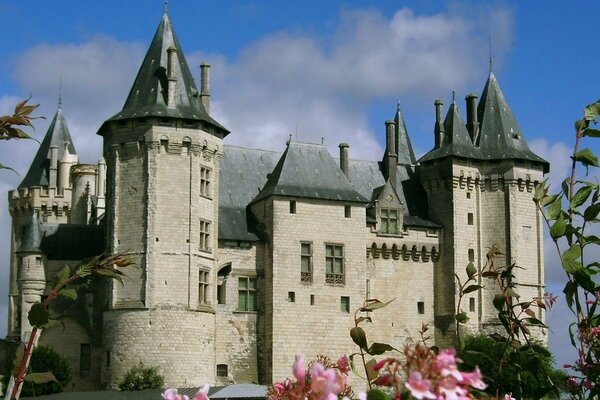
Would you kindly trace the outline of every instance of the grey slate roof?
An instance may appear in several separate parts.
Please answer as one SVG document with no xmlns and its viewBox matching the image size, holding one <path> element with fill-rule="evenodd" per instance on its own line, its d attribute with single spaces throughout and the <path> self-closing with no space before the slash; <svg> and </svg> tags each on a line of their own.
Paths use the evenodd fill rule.
<svg viewBox="0 0 600 400">
<path fill-rule="evenodd" d="M 227 386 L 211 395 L 210 398 L 213 399 L 233 399 L 237 398 L 250 399 L 265 399 L 267 395 L 267 387 L 262 385 L 252 384 L 236 384 Z"/>
<path fill-rule="evenodd" d="M 47 131 L 27 173 L 18 188 L 34 186 L 47 186 L 49 185 L 50 148 L 55 145 L 58 149 L 58 155 L 57 160 L 61 161 L 64 151 L 66 142 L 68 142 L 69 153 L 76 154 L 76 153 L 60 103 L 58 108 Z"/>
<path fill-rule="evenodd" d="M 286 149 L 267 180 L 266 184 L 254 199 L 252 203 L 273 195 L 289 196 L 305 198 L 333 200 L 337 200 L 349 202 L 368 203 L 367 198 L 357 192 L 324 146 L 320 144 L 312 144 L 289 141 Z"/>
<path fill-rule="evenodd" d="M 456 103 L 453 101 L 450 106 L 444 122 L 444 140 L 440 148 L 434 148 L 420 159 L 420 162 L 430 161 L 428 160 L 438 159 L 450 156 L 477 159 L 483 158 L 479 149 L 475 146 L 471 140 L 465 124 L 459 113 Z"/>
<path fill-rule="evenodd" d="M 478 118 L 481 124 L 480 133 L 479 146 L 481 150 L 482 157 L 488 159 L 511 159 L 526 160 L 536 162 L 543 164 L 545 173 L 549 171 L 549 163 L 532 152 L 529 148 L 514 116 L 501 90 L 494 74 L 491 71 L 483 91 L 478 107 Z"/>
<path fill-rule="evenodd" d="M 43 237 L 42 229 L 39 222 L 38 217 L 36 212 L 34 212 L 30 223 L 26 229 L 19 248 L 17 252 L 24 253 L 39 253 Z"/>
<path fill-rule="evenodd" d="M 105 246 L 105 236 L 103 226 L 91 225 L 61 224 L 53 224 L 47 223 L 42 225 L 44 236 L 41 242 L 40 248 L 50 260 L 79 260 L 95 256 L 103 253 Z"/>
<path fill-rule="evenodd" d="M 395 134 L 396 152 L 398 159 L 398 164 L 409 165 L 415 165 L 416 160 L 405 123 L 400 108 L 399 102 L 398 100 L 396 114 L 394 119 L 395 125 Z"/>
<path fill-rule="evenodd" d="M 230 132 L 207 114 L 201 101 L 199 93 L 197 89 L 183 52 L 166 11 L 165 11 L 122 110 L 107 121 L 125 120 L 130 118 L 157 117 L 165 117 L 204 121 L 216 128 L 225 136 Z M 175 66 L 176 90 L 176 107 L 167 107 L 166 103 L 168 90 L 167 69 L 167 50 L 170 46 L 175 48 L 179 63 Z M 99 134 L 103 133 L 106 122 L 99 130 Z"/>
</svg>

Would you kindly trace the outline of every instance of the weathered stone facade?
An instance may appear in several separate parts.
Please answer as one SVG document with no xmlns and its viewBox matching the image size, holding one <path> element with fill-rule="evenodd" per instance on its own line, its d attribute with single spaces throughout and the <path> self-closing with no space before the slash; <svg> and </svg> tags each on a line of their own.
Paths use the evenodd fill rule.
<svg viewBox="0 0 600 400">
<path fill-rule="evenodd" d="M 283 153 L 224 145 L 230 132 L 209 116 L 208 65 L 203 64 L 201 90 L 197 90 L 179 44 L 165 13 L 122 111 L 103 123 L 98 132 L 104 139 L 103 157 L 97 165 L 79 164 L 60 107 L 28 174 L 19 188 L 9 193 L 10 212 L 13 219 L 8 332 L 11 339 L 25 340 L 28 334 L 27 311 L 49 291 L 51 279 L 62 266 L 103 252 L 128 254 L 140 268 L 128 270 L 124 284 L 95 281 L 77 302 L 62 309 L 66 332 L 44 331 L 40 343 L 51 345 L 68 357 L 74 369 L 73 390 L 115 387 L 129 369 L 139 361 L 159 367 L 169 386 L 193 386 L 239 382 L 267 383 L 289 376 L 295 355 L 300 352 L 311 358 L 321 353 L 333 357 L 356 351 L 348 333 L 353 324 L 354 311 L 370 298 L 396 301 L 373 314 L 374 325 L 365 327 L 370 340 L 389 343 L 397 349 L 417 339 L 423 323 L 433 327 L 435 345 L 446 346 L 455 343 L 454 318 L 458 302 L 455 274 L 464 280 L 469 262 L 482 270 L 488 247 L 496 242 L 506 255 L 501 263 L 518 263 L 517 288 L 524 299 L 544 294 L 543 245 L 541 219 L 531 200 L 534 185 L 541 180 L 549 165 L 529 150 L 492 73 L 477 108 L 475 95 L 467 96 L 467 123 L 463 123 L 455 103 L 451 104 L 445 121 L 441 120 L 443 104 L 436 101 L 435 148 L 416 161 L 399 107 L 394 119 L 386 122 L 386 149 L 381 162 L 349 160 L 347 144 L 341 144 L 339 159 L 333 158 L 323 145 L 289 141 Z M 465 328 L 469 332 L 494 332 L 498 326 L 492 301 L 496 289 L 493 282 L 482 279 L 483 290 L 467 294 L 460 307 L 471 318 Z M 545 331 L 536 333 L 544 341 Z"/>
</svg>

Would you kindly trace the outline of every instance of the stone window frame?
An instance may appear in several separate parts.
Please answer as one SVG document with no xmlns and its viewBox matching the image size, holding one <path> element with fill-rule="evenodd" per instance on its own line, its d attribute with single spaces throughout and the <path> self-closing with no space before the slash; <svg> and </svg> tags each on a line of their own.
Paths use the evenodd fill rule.
<svg viewBox="0 0 600 400">
<path fill-rule="evenodd" d="M 226 364 L 217 364 L 216 367 L 216 376 L 219 377 L 228 377 L 228 365 Z"/>
<path fill-rule="evenodd" d="M 336 285 L 345 285 L 345 251 L 344 244 L 340 243 L 325 243 L 325 283 Z M 336 268 L 336 260 L 341 262 L 339 266 L 341 268 Z M 336 249 L 341 249 L 341 255 L 336 253 Z"/>
<path fill-rule="evenodd" d="M 400 210 L 396 208 L 380 208 L 379 213 L 379 219 L 380 223 L 379 232 L 380 234 L 389 235 L 399 235 L 401 230 L 398 224 L 400 220 Z M 390 224 L 393 220 L 395 223 L 395 229 L 390 228 Z M 390 214 L 395 213 L 395 218 Z"/>
<path fill-rule="evenodd" d="M 340 311 L 344 313 L 350 313 L 350 297 L 348 296 L 341 296 L 340 299 Z"/>
<path fill-rule="evenodd" d="M 236 310 L 238 312 L 256 312 L 258 309 L 258 277 L 238 276 L 238 304 Z M 254 305 L 250 304 L 250 300 L 253 296 L 254 300 Z M 241 301 L 242 297 L 244 300 L 244 307 L 241 306 Z M 241 284 L 245 281 L 244 285 Z"/>
<path fill-rule="evenodd" d="M 309 241 L 300 241 L 300 271 L 301 279 L 300 279 L 302 283 L 312 283 L 313 279 L 313 242 Z M 307 248 L 308 252 L 303 251 Z"/>
<path fill-rule="evenodd" d="M 198 305 L 210 305 L 209 288 L 209 277 L 210 271 L 206 269 L 199 269 L 198 284 Z"/>
<path fill-rule="evenodd" d="M 206 220 L 204 219 L 200 219 L 199 224 L 199 250 L 207 252 L 212 252 L 212 247 L 210 246 L 211 234 L 211 229 L 212 225 L 211 221 Z"/>
<path fill-rule="evenodd" d="M 213 170 L 209 167 L 201 164 L 200 169 L 200 196 L 207 198 L 212 199 L 212 174 Z"/>
</svg>

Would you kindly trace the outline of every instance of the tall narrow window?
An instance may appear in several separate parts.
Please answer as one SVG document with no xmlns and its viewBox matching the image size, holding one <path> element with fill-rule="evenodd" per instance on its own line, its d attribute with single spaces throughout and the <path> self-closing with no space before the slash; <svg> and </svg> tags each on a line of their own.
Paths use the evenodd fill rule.
<svg viewBox="0 0 600 400">
<path fill-rule="evenodd" d="M 474 262 L 475 260 L 475 258 L 474 249 L 468 249 L 468 258 L 469 262 Z"/>
<path fill-rule="evenodd" d="M 468 225 L 473 225 L 473 213 L 468 213 L 467 218 Z"/>
<path fill-rule="evenodd" d="M 418 302 L 417 303 L 417 308 L 418 314 L 423 314 L 425 313 L 425 309 L 424 302 L 420 302 L 422 301 Z"/>
<path fill-rule="evenodd" d="M 326 283 L 333 284 L 345 284 L 344 273 L 344 249 L 343 245 L 333 244 L 328 244 L 325 249 L 326 273 Z"/>
<path fill-rule="evenodd" d="M 210 240 L 210 231 L 211 225 L 210 221 L 200 220 L 200 228 L 199 245 L 199 249 L 202 250 L 207 251 L 211 251 Z"/>
<path fill-rule="evenodd" d="M 91 365 L 91 345 L 88 343 L 80 343 L 80 376 L 83 378 L 87 377 L 90 373 Z"/>
<path fill-rule="evenodd" d="M 312 243 L 308 242 L 301 242 L 301 282 L 312 282 Z"/>
<path fill-rule="evenodd" d="M 201 167 L 200 172 L 200 194 L 203 196 L 211 198 L 211 171 L 209 168 L 205 167 Z"/>
<path fill-rule="evenodd" d="M 349 313 L 350 311 L 350 298 L 346 296 L 341 296 L 340 301 L 341 312 Z"/>
<path fill-rule="evenodd" d="M 387 234 L 398 234 L 398 210 L 394 209 L 380 209 L 380 216 L 381 224 L 380 233 Z"/>
<path fill-rule="evenodd" d="M 238 311 L 257 311 L 257 279 L 248 277 L 238 277 Z"/>
<path fill-rule="evenodd" d="M 345 218 L 351 218 L 351 206 L 349 205 L 345 205 L 344 212 L 345 210 Z"/>
<path fill-rule="evenodd" d="M 290 213 L 295 214 L 296 212 L 296 202 L 295 200 L 291 200 L 289 204 L 290 212 Z"/>
<path fill-rule="evenodd" d="M 469 300 L 469 311 L 471 312 L 475 312 L 476 308 L 475 302 L 475 298 L 474 297 L 470 297 Z"/>
<path fill-rule="evenodd" d="M 209 292 L 208 288 L 209 286 L 209 282 L 208 278 L 209 272 L 207 271 L 201 270 L 199 271 L 198 290 L 198 304 L 209 304 Z"/>
</svg>

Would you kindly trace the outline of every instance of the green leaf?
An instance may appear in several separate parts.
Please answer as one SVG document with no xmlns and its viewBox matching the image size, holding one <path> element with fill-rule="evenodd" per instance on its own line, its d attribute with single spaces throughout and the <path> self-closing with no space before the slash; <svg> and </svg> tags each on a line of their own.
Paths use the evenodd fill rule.
<svg viewBox="0 0 600 400">
<path fill-rule="evenodd" d="M 472 278 L 477 272 L 477 270 L 473 263 L 471 262 L 469 262 L 466 268 L 466 271 L 468 278 Z"/>
<path fill-rule="evenodd" d="M 562 208 L 561 207 L 562 205 L 560 201 L 556 201 L 546 208 L 545 215 L 548 220 L 555 220 L 560 216 Z"/>
<path fill-rule="evenodd" d="M 378 389 L 372 389 L 367 392 L 367 400 L 390 400 L 390 398 L 382 391 Z"/>
<path fill-rule="evenodd" d="M 588 198 L 592 192 L 595 188 L 595 185 L 589 185 L 588 183 L 588 185 L 581 187 L 576 193 L 573 197 L 570 202 L 570 206 L 573 210 L 574 209 L 578 207 L 584 203 Z"/>
<path fill-rule="evenodd" d="M 573 273 L 574 277 L 576 283 L 585 290 L 592 293 L 596 292 L 596 286 L 587 270 L 583 268 L 580 268 Z"/>
<path fill-rule="evenodd" d="M 367 353 L 374 356 L 376 355 L 380 355 L 388 351 L 392 351 L 397 350 L 389 344 L 383 343 L 374 342 L 369 348 L 367 351 Z"/>
<path fill-rule="evenodd" d="M 588 128 L 583 131 L 583 136 L 594 137 L 600 137 L 600 130 L 589 128 Z"/>
<path fill-rule="evenodd" d="M 25 374 L 24 380 L 27 382 L 36 383 L 34 384 L 39 384 L 51 382 L 58 382 L 52 372 L 48 371 L 49 372 L 37 373 L 30 373 L 26 375 Z"/>
<path fill-rule="evenodd" d="M 469 285 L 463 290 L 463 294 L 467 294 L 478 290 L 483 288 L 483 286 L 477 285 Z"/>
<path fill-rule="evenodd" d="M 502 311 L 503 309 L 505 304 L 505 300 L 504 296 L 500 294 L 496 294 L 494 297 L 493 301 L 494 307 L 497 309 L 495 310 Z"/>
<path fill-rule="evenodd" d="M 49 319 L 48 323 L 41 327 L 45 330 L 52 328 L 56 326 L 61 325 L 63 328 L 63 333 L 65 329 L 65 324 L 61 321 L 59 320 Z"/>
<path fill-rule="evenodd" d="M 570 281 L 568 281 L 565 286 L 563 290 L 567 304 L 569 308 L 572 308 L 574 300 L 574 296 L 577 290 L 577 286 L 574 282 Z"/>
<path fill-rule="evenodd" d="M 593 166 L 597 167 L 600 166 L 598 163 L 598 159 L 594 154 L 589 148 L 585 148 L 577 153 L 574 157 L 572 155 L 572 158 L 576 161 L 581 163 L 585 166 Z"/>
<path fill-rule="evenodd" d="M 487 278 L 494 278 L 494 279 L 498 277 L 499 273 L 495 271 L 484 271 L 481 275 L 482 277 Z"/>
<path fill-rule="evenodd" d="M 12 168 L 8 166 L 1 163 L 0 164 L 0 169 L 7 169 L 12 171 L 18 175 L 20 176 L 18 172 Z"/>
<path fill-rule="evenodd" d="M 589 121 L 585 120 L 576 120 L 574 124 L 574 125 L 576 132 L 578 132 L 582 130 L 587 128 L 589 125 Z"/>
<path fill-rule="evenodd" d="M 549 205 L 562 198 L 562 195 L 560 194 L 555 194 L 557 195 L 546 196 L 541 199 L 540 204 L 545 207 Z"/>
<path fill-rule="evenodd" d="M 600 114 L 600 100 L 588 105 L 584 108 L 584 119 L 587 121 L 592 121 L 596 119 Z"/>
<path fill-rule="evenodd" d="M 578 244 L 574 244 L 567 250 L 563 253 L 562 258 L 562 265 L 564 270 L 572 275 L 576 271 L 582 268 L 582 265 L 580 261 L 581 255 L 581 248 Z"/>
<path fill-rule="evenodd" d="M 77 299 L 77 293 L 76 289 L 70 288 L 63 288 L 59 293 L 59 295 L 70 299 L 75 300 Z"/>
<path fill-rule="evenodd" d="M 563 192 L 566 197 L 568 198 L 569 194 L 570 180 L 569 178 L 565 178 L 562 183 L 561 186 Z"/>
<path fill-rule="evenodd" d="M 71 275 L 71 269 L 69 265 L 65 265 L 57 274 L 54 279 L 54 288 L 56 288 L 61 285 L 69 279 Z"/>
<path fill-rule="evenodd" d="M 545 327 L 547 326 L 540 320 L 532 317 L 533 318 L 524 318 L 523 321 L 527 322 L 532 325 L 537 325 Z"/>
<path fill-rule="evenodd" d="M 461 312 L 455 315 L 455 317 L 456 321 L 463 324 L 469 321 L 469 318 L 465 312 Z"/>
<path fill-rule="evenodd" d="M 378 371 L 375 371 L 376 360 L 375 359 L 371 359 L 366 363 L 365 368 L 367 376 L 367 379 L 371 382 L 377 379 L 379 375 Z"/>
<path fill-rule="evenodd" d="M 367 304 L 360 309 L 360 311 L 367 312 L 382 308 L 386 306 L 395 300 L 395 298 L 385 303 L 382 302 L 376 299 L 371 300 L 367 300 Z"/>
<path fill-rule="evenodd" d="M 539 183 L 535 186 L 534 199 L 541 202 L 546 196 L 548 191 L 547 184 L 547 178 L 543 180 L 545 181 Z"/>
<path fill-rule="evenodd" d="M 584 220 L 587 221 L 591 221 L 597 218 L 597 217 L 600 212 L 600 203 L 595 203 L 597 204 L 593 204 L 586 208 L 583 215 L 584 215 Z"/>
<path fill-rule="evenodd" d="M 522 349 L 522 351 L 527 351 L 531 350 L 545 357 L 550 358 L 552 357 L 552 354 L 544 347 L 540 345 L 536 344 L 527 344 L 529 345 L 525 345 Z"/>
<path fill-rule="evenodd" d="M 552 238 L 556 240 L 564 235 L 566 231 L 566 221 L 561 215 L 552 226 L 550 229 L 550 234 Z"/>
<path fill-rule="evenodd" d="M 520 296 L 515 290 L 511 288 L 507 288 L 505 292 L 506 295 L 512 297 L 514 297 L 518 299 Z"/>
<path fill-rule="evenodd" d="M 48 312 L 42 303 L 36 301 L 32 306 L 28 314 L 28 320 L 30 325 L 37 328 L 41 328 L 48 323 L 49 319 Z"/>
<path fill-rule="evenodd" d="M 367 351 L 368 347 L 365 331 L 360 327 L 355 327 L 350 330 L 350 335 L 354 343 L 360 347 L 362 349 Z"/>
</svg>

